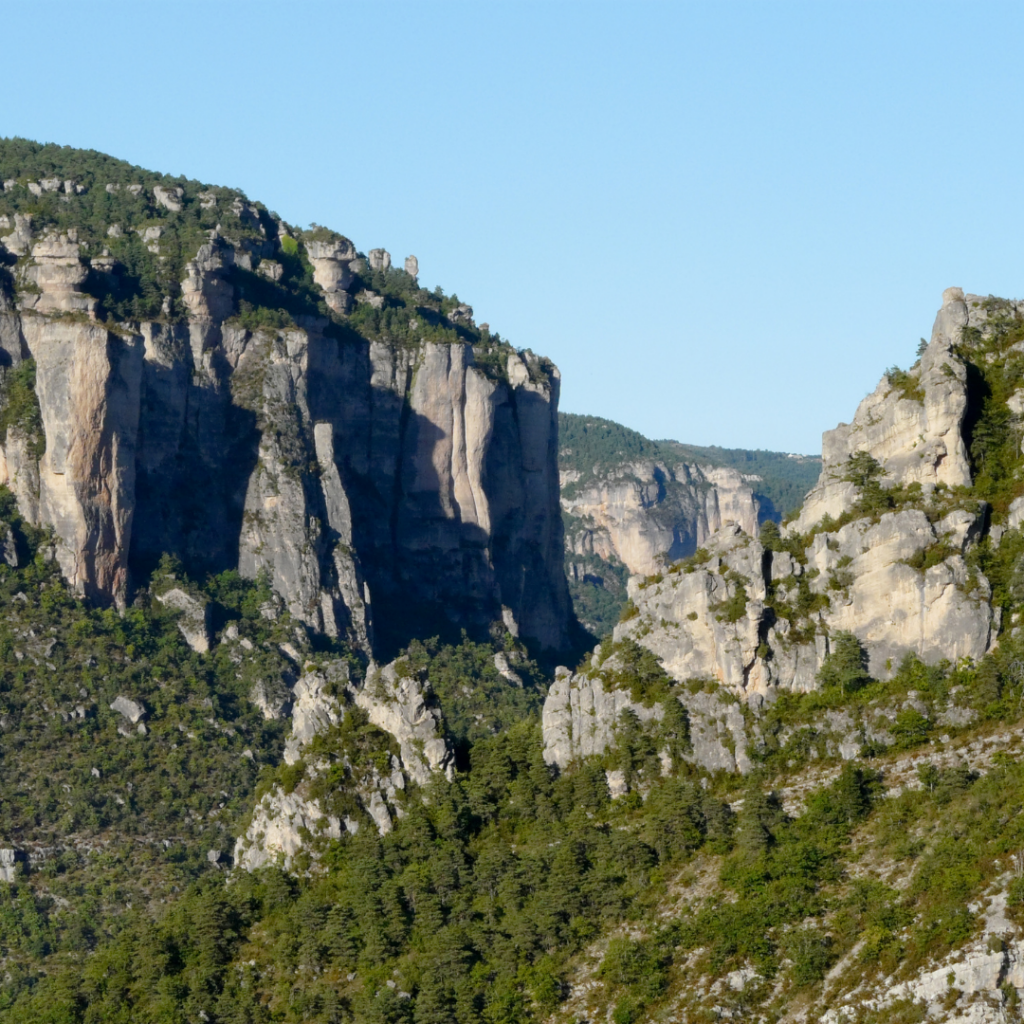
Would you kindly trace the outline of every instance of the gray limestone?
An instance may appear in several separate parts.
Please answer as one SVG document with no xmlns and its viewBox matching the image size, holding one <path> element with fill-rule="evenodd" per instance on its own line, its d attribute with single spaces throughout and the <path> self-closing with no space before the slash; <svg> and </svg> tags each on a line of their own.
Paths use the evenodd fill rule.
<svg viewBox="0 0 1024 1024">
<path fill-rule="evenodd" d="M 191 595 L 178 586 L 157 594 L 157 599 L 160 603 L 181 613 L 178 622 L 178 628 L 193 651 L 205 654 L 210 648 L 209 605 L 206 601 Z"/>
</svg>

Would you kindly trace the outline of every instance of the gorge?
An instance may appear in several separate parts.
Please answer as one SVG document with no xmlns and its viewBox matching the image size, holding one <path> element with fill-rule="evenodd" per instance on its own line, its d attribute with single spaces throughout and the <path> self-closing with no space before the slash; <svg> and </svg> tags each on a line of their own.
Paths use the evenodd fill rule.
<svg viewBox="0 0 1024 1024">
<path fill-rule="evenodd" d="M 349 1022 L 687 1021 L 994 1021 L 1016 1012 L 1023 994 L 1024 637 L 1024 303 L 946 289 L 930 339 L 910 369 L 890 368 L 850 421 L 824 433 L 822 458 L 650 440 L 602 418 L 558 413 L 560 372 L 548 358 L 512 346 L 455 296 L 419 286 L 419 259 L 370 250 L 323 226 L 302 230 L 238 191 L 146 171 L 95 152 L 0 139 L 0 971 L 0 1021 Z"/>
</svg>

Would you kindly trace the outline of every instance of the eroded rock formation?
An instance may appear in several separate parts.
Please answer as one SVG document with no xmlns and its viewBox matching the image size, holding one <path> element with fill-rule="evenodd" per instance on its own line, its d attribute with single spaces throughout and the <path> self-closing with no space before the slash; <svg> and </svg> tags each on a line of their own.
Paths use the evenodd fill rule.
<svg viewBox="0 0 1024 1024">
<path fill-rule="evenodd" d="M 298 328 L 248 330 L 231 318 L 237 311 L 236 271 L 276 251 L 271 241 L 233 243 L 215 231 L 185 267 L 179 293 L 185 320 L 104 325 L 91 320 L 97 302 L 81 291 L 89 264 L 71 235 L 33 237 L 30 218 L 20 216 L 3 243 L 12 254 L 27 254 L 13 293 L 0 288 L 0 337 L 9 365 L 34 358 L 42 430 L 32 438 L 16 423 L 1 440 L 0 477 L 13 488 L 26 519 L 55 529 L 58 558 L 68 580 L 84 597 L 125 605 L 133 572 L 142 580 L 163 552 L 175 553 L 195 575 L 236 567 L 251 578 L 264 571 L 296 620 L 371 650 L 374 608 L 395 644 L 426 618 L 482 630 L 509 610 L 524 635 L 554 649 L 566 646 L 571 613 L 563 572 L 557 472 L 557 370 L 539 372 L 536 358 L 509 352 L 505 367 L 480 369 L 471 342 L 387 344 L 339 334 L 326 319 L 307 317 Z M 362 259 L 351 242 L 339 236 L 306 245 L 314 278 L 330 310 L 345 313 Z M 171 212 L 182 197 L 172 189 L 156 197 Z M 99 254 L 95 268 L 106 275 L 113 261 Z"/>
</svg>

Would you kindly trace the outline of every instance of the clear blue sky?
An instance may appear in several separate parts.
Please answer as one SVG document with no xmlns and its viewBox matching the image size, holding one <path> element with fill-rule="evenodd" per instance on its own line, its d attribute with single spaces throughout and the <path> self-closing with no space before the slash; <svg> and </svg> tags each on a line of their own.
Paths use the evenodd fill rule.
<svg viewBox="0 0 1024 1024">
<path fill-rule="evenodd" d="M 822 431 L 848 418 L 888 365 L 912 363 L 919 336 L 927 336 L 943 289 L 951 284 L 984 294 L 1024 296 L 1024 62 L 1019 57 L 1024 18 L 1020 5 L 916 3 L 772 3 L 434 2 L 58 2 L 0 5 L 5 47 L 0 133 L 99 149 L 147 167 L 240 188 L 295 224 L 322 223 L 345 232 L 364 250 L 383 245 L 398 259 L 416 253 L 424 282 L 456 293 L 513 343 L 551 356 L 562 369 L 564 410 L 604 415 L 651 435 L 698 443 L 817 452 Z"/>
</svg>

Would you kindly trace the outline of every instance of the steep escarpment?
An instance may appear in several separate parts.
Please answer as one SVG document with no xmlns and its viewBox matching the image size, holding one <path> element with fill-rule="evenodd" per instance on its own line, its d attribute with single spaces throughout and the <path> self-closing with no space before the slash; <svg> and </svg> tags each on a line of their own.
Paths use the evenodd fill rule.
<svg viewBox="0 0 1024 1024">
<path fill-rule="evenodd" d="M 470 306 L 418 287 L 415 258 L 397 271 L 384 249 L 361 254 L 348 239 L 322 228 L 302 233 L 236 192 L 152 174 L 97 155 L 9 141 L 2 150 L 0 336 L 8 371 L 2 467 L 27 521 L 54 529 L 56 557 L 77 594 L 124 607 L 164 553 L 175 555 L 194 578 L 235 568 L 250 579 L 264 572 L 292 616 L 311 630 L 390 650 L 408 638 L 462 627 L 485 632 L 493 622 L 556 650 L 567 643 L 571 613 L 563 574 L 557 469 L 558 369 L 474 325 Z M 35 409 L 14 410 L 15 376 L 26 360 L 34 373 Z"/>
<path fill-rule="evenodd" d="M 118 1019 L 301 1024 L 752 1020 L 846 1024 L 1012 1020 L 1024 998 L 1024 633 L 1024 304 L 947 293 L 928 351 L 908 372 L 893 367 L 850 424 L 826 435 L 824 470 L 803 511 L 781 526 L 762 461 L 716 462 L 709 452 L 617 434 L 609 451 L 585 454 L 561 493 L 595 553 L 567 558 L 595 568 L 651 554 L 653 573 L 631 575 L 622 621 L 578 666 L 549 676 L 531 653 L 567 619 L 554 463 L 557 371 L 498 340 L 456 299 L 419 288 L 414 258 L 401 270 L 325 228 L 301 232 L 234 192 L 144 173 L 100 156 L 21 144 L 0 146 L 3 214 L 0 565 L 0 1022 L 86 1024 Z"/>
</svg>

